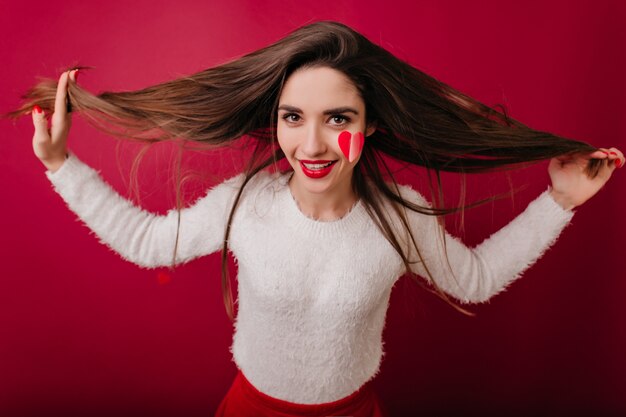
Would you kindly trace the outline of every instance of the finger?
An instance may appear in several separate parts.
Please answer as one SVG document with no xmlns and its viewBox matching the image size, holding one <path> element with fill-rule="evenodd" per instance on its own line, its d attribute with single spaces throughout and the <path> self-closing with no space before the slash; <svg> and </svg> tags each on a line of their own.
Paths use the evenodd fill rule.
<svg viewBox="0 0 626 417">
<path fill-rule="evenodd" d="M 66 99 L 67 95 L 68 75 L 68 71 L 62 73 L 59 79 L 56 93 L 55 102 L 54 113 L 57 117 L 64 118 L 67 114 L 67 110 Z"/>
<path fill-rule="evenodd" d="M 610 147 L 612 148 L 608 148 L 607 151 L 609 153 L 609 157 L 612 159 L 619 157 L 623 157 L 623 153 L 618 149 L 614 147 Z"/>
<path fill-rule="evenodd" d="M 609 148 L 609 155 L 612 155 L 621 158 L 625 157 L 624 156 L 623 154 L 618 148 L 612 147 L 613 148 Z"/>
<path fill-rule="evenodd" d="M 609 155 L 609 149 L 600 147 L 600 148 L 597 149 L 597 150 L 602 152 L 606 154 L 607 155 Z"/>
<path fill-rule="evenodd" d="M 589 153 L 589 157 L 595 159 L 604 159 L 608 158 L 609 154 L 608 152 L 600 150 L 598 150 L 594 152 L 590 154 Z"/>
<path fill-rule="evenodd" d="M 76 70 L 72 70 L 69 72 L 68 89 L 69 87 L 69 83 L 72 82 L 76 84 L 78 75 L 78 69 L 74 69 Z M 70 113 L 74 111 L 74 110 L 73 106 L 69 105 L 71 104 L 69 98 L 66 98 L 66 108 L 67 110 L 69 106 L 69 111 Z M 71 123 L 71 118 L 69 120 Z"/>
<path fill-rule="evenodd" d="M 78 73 L 78 69 L 74 69 L 76 70 L 72 70 L 69 74 L 69 77 L 72 82 L 77 83 Z"/>
<path fill-rule="evenodd" d="M 46 158 L 49 152 L 50 144 L 50 134 L 48 130 L 48 121 L 38 105 L 32 110 L 32 117 L 35 130 L 32 141 L 33 150 L 38 158 Z"/>
<path fill-rule="evenodd" d="M 609 153 L 609 158 L 612 162 L 615 167 L 620 168 L 624 166 L 625 159 L 623 153 L 618 149 L 614 147 L 612 147 L 608 149 Z"/>
<path fill-rule="evenodd" d="M 34 127 L 35 129 L 34 137 L 33 138 L 34 142 L 39 143 L 45 142 L 50 140 L 50 135 L 48 129 L 48 122 L 43 111 L 38 107 L 40 106 L 36 106 L 31 113 Z"/>
</svg>

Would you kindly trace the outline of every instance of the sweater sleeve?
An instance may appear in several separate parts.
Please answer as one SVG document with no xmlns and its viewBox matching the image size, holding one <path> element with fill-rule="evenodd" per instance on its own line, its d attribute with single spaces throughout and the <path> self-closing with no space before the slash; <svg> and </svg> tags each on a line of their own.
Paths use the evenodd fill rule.
<svg viewBox="0 0 626 417">
<path fill-rule="evenodd" d="M 164 215 L 157 215 L 136 206 L 120 195 L 102 179 L 98 172 L 81 161 L 72 152 L 56 172 L 46 171 L 46 175 L 51 182 L 55 190 L 64 200 L 67 205 L 91 230 L 101 242 L 127 260 L 145 268 L 155 268 L 172 264 L 179 220 L 177 209 L 171 209 Z M 227 216 L 241 179 L 237 176 L 213 188 L 191 206 L 180 210 L 180 226 L 175 264 L 184 263 L 193 259 L 216 251 L 221 247 Z"/>
<path fill-rule="evenodd" d="M 512 282 L 521 276 L 523 272 L 535 263 L 556 240 L 562 231 L 570 222 L 574 214 L 573 210 L 565 210 L 551 197 L 549 188 L 532 201 L 524 211 L 509 223 L 474 248 L 469 248 L 459 239 L 445 232 L 445 249 L 436 217 L 408 211 L 410 225 L 425 264 L 438 286 L 448 294 L 463 302 L 484 302 L 503 290 Z M 428 202 L 420 195 L 408 187 L 402 187 L 402 194 L 423 206 L 428 206 Z M 427 279 L 428 275 L 422 262 L 416 262 L 411 265 L 411 271 Z M 420 260 L 413 250 L 411 254 L 411 260 Z"/>
</svg>

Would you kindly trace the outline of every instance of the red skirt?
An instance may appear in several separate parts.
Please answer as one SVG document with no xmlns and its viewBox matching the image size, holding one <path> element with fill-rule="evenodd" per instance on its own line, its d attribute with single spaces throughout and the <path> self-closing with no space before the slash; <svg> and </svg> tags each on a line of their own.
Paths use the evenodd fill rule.
<svg viewBox="0 0 626 417">
<path fill-rule="evenodd" d="M 216 411 L 215 417 L 265 417 L 334 416 L 369 417 L 387 417 L 381 405 L 369 382 L 353 393 L 348 396 L 333 402 L 318 404 L 298 404 L 278 399 L 262 393 L 247 380 L 241 371 L 239 371 L 232 385 Z"/>
</svg>

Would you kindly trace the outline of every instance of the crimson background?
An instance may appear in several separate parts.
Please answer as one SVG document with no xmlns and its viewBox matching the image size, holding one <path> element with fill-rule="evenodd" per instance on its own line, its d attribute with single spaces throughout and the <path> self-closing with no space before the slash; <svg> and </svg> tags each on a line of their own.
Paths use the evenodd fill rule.
<svg viewBox="0 0 626 417">
<path fill-rule="evenodd" d="M 448 1 L 384 2 L 346 0 L 293 2 L 236 0 L 225 2 L 170 2 L 110 0 L 106 2 L 0 2 L 0 22 L 0 112 L 10 111 L 37 76 L 57 77 L 61 69 L 76 63 L 97 67 L 82 74 L 79 83 L 93 92 L 137 89 L 216 65 L 271 43 L 302 24 L 322 19 L 343 21 L 417 67 L 489 104 L 504 103 L 512 116 L 532 126 L 602 146 L 625 147 L 625 8 L 622 1 Z M 210 416 L 236 373 L 228 351 L 232 330 L 221 304 L 218 255 L 205 257 L 172 271 L 138 269 L 101 245 L 65 206 L 44 175 L 44 168 L 32 154 L 30 118 L 13 124 L 2 119 L 0 184 L 2 188 L 0 310 L 0 416 L 78 415 Z M 624 171 L 619 173 L 596 197 L 581 207 L 555 247 L 517 283 L 488 303 L 471 307 L 478 317 L 466 318 L 403 278 L 394 289 L 385 332 L 386 354 L 375 387 L 393 415 L 458 416 L 524 415 L 529 416 L 626 415 L 626 311 L 622 301 L 626 288 L 621 240 L 624 234 Z M 546 162 L 510 175 L 514 186 L 529 185 L 512 200 L 504 200 L 467 212 L 464 231 L 452 220 L 449 227 L 473 246 L 503 225 L 548 186 Z M 118 143 L 75 117 L 69 147 L 124 195 L 128 195 L 128 168 L 137 147 Z M 150 151 L 140 171 L 142 206 L 159 214 L 174 206 L 170 172 L 173 147 L 161 144 Z M 508 179 L 501 174 L 470 177 L 467 184 L 474 198 L 508 190 Z M 228 159 L 222 154 L 186 158 L 188 166 L 209 166 L 218 177 L 228 172 Z M 458 194 L 458 178 L 446 175 L 446 187 L 453 200 Z"/>
</svg>

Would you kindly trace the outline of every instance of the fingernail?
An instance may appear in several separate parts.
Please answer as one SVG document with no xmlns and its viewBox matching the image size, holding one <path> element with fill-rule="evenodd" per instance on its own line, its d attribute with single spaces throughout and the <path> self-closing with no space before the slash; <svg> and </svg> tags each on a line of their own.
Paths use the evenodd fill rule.
<svg viewBox="0 0 626 417">
<path fill-rule="evenodd" d="M 599 151 L 607 155 L 608 157 L 609 153 L 604 151 L 603 151 Z"/>
<path fill-rule="evenodd" d="M 79 70 L 75 70 L 74 76 L 74 80 L 76 83 L 78 78 L 79 72 Z"/>
<path fill-rule="evenodd" d="M 616 164 L 617 168 L 621 168 L 622 164 L 622 163 L 621 159 L 616 159 L 615 162 L 615 166 Z"/>
<path fill-rule="evenodd" d="M 36 113 L 42 113 L 42 108 L 41 110 L 40 106 L 36 105 L 35 104 L 33 108 Z"/>
<path fill-rule="evenodd" d="M 611 150 L 610 154 L 615 155 L 617 155 L 617 153 L 612 151 Z"/>
</svg>

